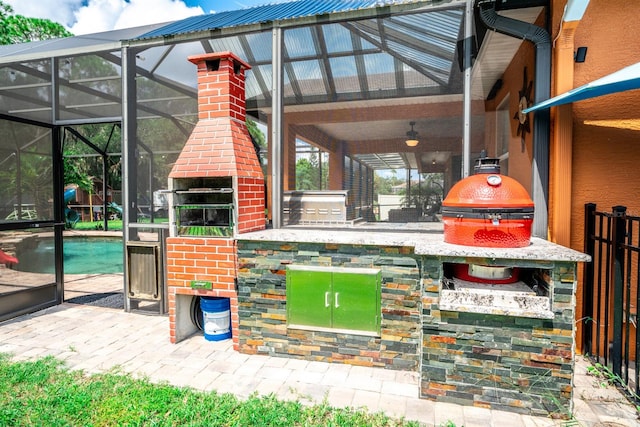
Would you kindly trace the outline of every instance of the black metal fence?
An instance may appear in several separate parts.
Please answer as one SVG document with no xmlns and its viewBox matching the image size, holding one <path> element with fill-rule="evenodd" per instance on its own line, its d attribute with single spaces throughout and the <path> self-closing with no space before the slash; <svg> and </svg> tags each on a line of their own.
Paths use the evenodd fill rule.
<svg viewBox="0 0 640 427">
<path fill-rule="evenodd" d="M 640 252 L 640 217 L 627 214 L 627 208 L 623 206 L 614 206 L 611 212 L 598 212 L 594 203 L 587 203 L 585 207 L 585 252 L 592 256 L 592 262 L 585 265 L 583 300 L 583 353 L 604 366 L 612 373 L 615 380 L 635 399 L 640 395 L 639 381 L 640 361 L 637 356 L 640 352 L 640 337 L 638 325 L 638 317 L 640 278 L 639 256 Z"/>
</svg>

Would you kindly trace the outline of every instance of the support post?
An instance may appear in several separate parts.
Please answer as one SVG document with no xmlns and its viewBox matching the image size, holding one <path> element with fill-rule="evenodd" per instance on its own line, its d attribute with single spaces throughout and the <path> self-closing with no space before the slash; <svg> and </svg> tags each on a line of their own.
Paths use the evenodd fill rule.
<svg viewBox="0 0 640 427">
<path fill-rule="evenodd" d="M 122 134 L 123 141 L 122 145 L 123 159 L 122 173 L 123 191 L 123 234 L 125 243 L 130 240 L 137 240 L 137 229 L 129 228 L 128 224 L 137 222 L 137 183 L 138 179 L 137 174 L 137 115 L 136 92 L 136 71 L 135 67 L 136 61 L 135 52 L 127 47 L 122 47 L 122 56 L 123 103 L 122 107 L 123 111 Z"/>
<path fill-rule="evenodd" d="M 586 264 L 584 270 L 584 277 L 582 315 L 583 322 L 582 337 L 582 354 L 592 354 L 592 340 L 594 317 L 593 307 L 594 301 L 594 272 L 595 242 L 594 238 L 595 232 L 595 219 L 596 203 L 587 203 L 585 206 L 584 252 L 592 257 L 592 262 Z"/>
<path fill-rule="evenodd" d="M 62 128 L 56 125 L 52 130 L 52 138 L 53 179 L 54 183 L 53 202 L 54 210 L 53 215 L 55 223 L 54 226 L 54 254 L 56 291 L 56 303 L 61 304 L 64 300 L 64 277 L 63 234 L 65 226 L 64 184 L 63 158 L 62 135 Z"/>
<path fill-rule="evenodd" d="M 613 288 L 613 333 L 611 355 L 613 372 L 615 375 L 622 376 L 622 349 L 623 309 L 624 293 L 623 274 L 625 261 L 624 256 L 625 251 L 624 246 L 626 238 L 626 207 L 622 206 L 614 206 L 612 216 L 612 227 L 613 231 L 612 240 L 612 247 L 613 255 L 611 259 L 612 264 L 611 269 Z"/>
<path fill-rule="evenodd" d="M 272 30 L 272 103 L 271 128 L 271 162 L 270 166 L 272 179 L 271 182 L 271 189 L 272 201 L 271 208 L 272 228 L 277 229 L 282 228 L 283 183 L 283 167 L 282 163 L 283 155 L 283 132 L 282 128 L 283 120 L 283 74 L 282 59 L 283 41 L 282 28 L 276 27 Z"/>
<path fill-rule="evenodd" d="M 103 229 L 108 232 L 108 219 L 107 210 L 108 206 L 107 199 L 107 191 L 108 193 L 107 185 L 108 163 L 108 156 L 105 152 L 102 155 L 102 190 L 103 194 L 102 199 L 102 213 Z M 93 211 L 91 214 L 93 215 Z"/>
<path fill-rule="evenodd" d="M 121 52 L 122 64 L 122 98 L 123 102 L 122 109 L 123 113 L 122 132 L 122 160 L 123 204 L 123 212 L 122 216 L 123 226 L 123 242 L 125 253 L 128 241 L 137 240 L 137 230 L 128 224 L 137 222 L 137 158 L 136 154 L 137 148 L 137 121 L 136 88 L 135 78 L 136 74 L 135 65 L 136 61 L 135 54 L 129 47 L 123 47 Z M 128 272 L 125 267 L 123 278 L 123 292 L 127 295 Z M 129 312 L 131 308 L 130 299 L 125 297 L 125 311 Z"/>
<path fill-rule="evenodd" d="M 472 49 L 471 45 L 473 33 L 472 27 L 474 18 L 473 13 L 473 7 L 474 1 L 467 0 L 465 9 L 463 54 L 464 78 L 463 118 L 463 157 L 461 178 L 465 178 L 469 176 L 471 169 L 471 75 L 472 65 L 471 61 Z"/>
</svg>

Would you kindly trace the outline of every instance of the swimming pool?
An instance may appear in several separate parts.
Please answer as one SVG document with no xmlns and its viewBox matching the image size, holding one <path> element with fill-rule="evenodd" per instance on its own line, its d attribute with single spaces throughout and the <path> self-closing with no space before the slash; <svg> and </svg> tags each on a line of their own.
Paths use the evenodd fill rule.
<svg viewBox="0 0 640 427">
<path fill-rule="evenodd" d="M 123 241 L 119 238 L 91 237 L 73 237 L 64 239 L 63 247 L 64 253 L 64 274 L 119 273 L 123 273 Z M 42 238 L 33 249 L 21 251 L 17 254 L 19 261 L 16 270 L 41 273 L 54 273 L 54 264 L 53 260 L 54 246 L 53 238 Z"/>
</svg>

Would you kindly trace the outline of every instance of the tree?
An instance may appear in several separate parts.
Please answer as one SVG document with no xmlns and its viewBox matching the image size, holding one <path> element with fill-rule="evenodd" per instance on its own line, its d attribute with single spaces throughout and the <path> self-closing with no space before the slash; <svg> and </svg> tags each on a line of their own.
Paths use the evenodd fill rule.
<svg viewBox="0 0 640 427">
<path fill-rule="evenodd" d="M 71 133 L 67 132 L 64 137 L 63 154 L 64 179 L 65 185 L 75 184 L 87 192 L 92 192 L 94 183 L 92 177 L 98 177 L 103 178 L 103 161 L 98 152 Z M 120 127 L 113 124 L 87 124 L 74 126 L 74 130 L 84 137 L 101 150 L 110 153 L 121 153 L 121 145 Z M 104 178 L 110 187 L 114 189 L 121 189 L 120 155 L 115 156 L 107 156 L 107 174 Z"/>
<path fill-rule="evenodd" d="M 248 130 L 250 134 L 254 139 L 258 146 L 262 149 L 266 149 L 267 147 L 265 140 L 265 136 L 263 132 L 259 129 L 255 121 L 251 120 L 252 119 L 246 118 L 246 123 Z"/>
<path fill-rule="evenodd" d="M 72 34 L 64 28 L 61 24 L 45 19 L 27 17 L 15 14 L 11 6 L 0 1 L 0 44 L 4 45 L 71 36 Z"/>
<path fill-rule="evenodd" d="M 317 169 L 309 159 L 304 158 L 300 158 L 296 163 L 296 190 L 308 190 L 317 189 L 314 178 L 317 176 Z"/>
<path fill-rule="evenodd" d="M 252 120 L 247 117 L 245 122 L 249 133 L 256 148 L 256 153 L 258 157 L 264 175 L 267 176 L 267 166 L 268 162 L 267 155 L 267 145 L 265 136 L 258 126 L 256 122 Z"/>
<path fill-rule="evenodd" d="M 388 194 L 393 194 L 393 187 L 405 182 L 402 179 L 398 178 L 395 170 L 390 170 L 390 175 L 388 176 L 381 175 L 377 173 L 374 174 L 374 193 L 376 197 L 379 194 L 387 195 Z"/>
<path fill-rule="evenodd" d="M 402 203 L 408 207 L 413 206 L 419 208 L 423 215 L 429 216 L 433 216 L 437 213 L 439 213 L 444 196 L 442 187 L 443 177 L 441 173 L 428 173 L 422 175 L 422 180 L 419 185 L 412 185 L 408 194 L 405 192 Z"/>
</svg>

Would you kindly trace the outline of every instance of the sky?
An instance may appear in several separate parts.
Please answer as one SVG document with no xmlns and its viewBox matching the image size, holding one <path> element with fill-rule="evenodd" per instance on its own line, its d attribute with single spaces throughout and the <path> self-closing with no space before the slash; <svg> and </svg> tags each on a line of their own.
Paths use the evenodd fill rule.
<svg viewBox="0 0 640 427">
<path fill-rule="evenodd" d="M 286 0 L 1 0 L 6 4 L 10 4 L 16 14 L 34 18 L 44 18 L 61 24 L 75 35 L 89 34 L 112 30 L 172 21 L 196 15 L 241 9 L 248 7 L 272 3 L 279 3 Z"/>
</svg>

